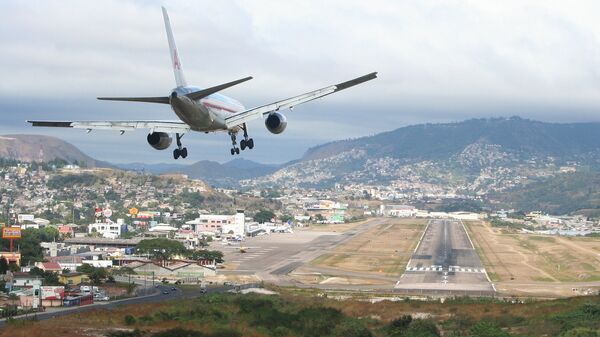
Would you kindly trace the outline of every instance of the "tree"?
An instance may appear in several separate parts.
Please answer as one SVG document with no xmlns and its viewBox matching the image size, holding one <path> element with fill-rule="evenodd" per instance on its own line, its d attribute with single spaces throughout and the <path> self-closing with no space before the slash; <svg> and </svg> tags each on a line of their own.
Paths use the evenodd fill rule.
<svg viewBox="0 0 600 337">
<path fill-rule="evenodd" d="M 29 274 L 33 276 L 35 276 L 42 279 L 43 286 L 44 285 L 58 285 L 60 284 L 58 280 L 58 274 L 54 272 L 50 271 L 45 271 L 37 267 L 32 267 L 29 273 Z"/>
<path fill-rule="evenodd" d="M 273 212 L 269 210 L 264 209 L 259 211 L 254 215 L 253 219 L 259 223 L 261 223 L 270 222 L 275 216 L 275 214 Z"/>
<path fill-rule="evenodd" d="M 0 274 L 6 274 L 6 272 L 10 269 L 8 269 L 9 267 L 8 262 L 4 257 L 0 257 Z"/>
<path fill-rule="evenodd" d="M 15 242 L 20 246 L 21 260 L 21 264 L 26 265 L 32 262 L 41 262 L 43 259 L 43 251 L 40 245 L 41 242 L 50 242 L 58 239 L 59 235 L 58 230 L 53 227 L 48 227 L 41 229 L 29 228 L 21 231 L 22 237 Z M 1 239 L 0 250 L 8 250 L 9 240 L 3 239 Z"/>
<path fill-rule="evenodd" d="M 170 260 L 173 256 L 185 253 L 186 251 L 185 246 L 181 242 L 164 238 L 158 238 L 145 240 L 140 241 L 136 248 L 137 251 L 142 254 L 149 254 L 153 258 L 160 261 L 164 265 L 165 261 Z"/>
<path fill-rule="evenodd" d="M 108 274 L 105 268 L 99 268 L 93 267 L 92 273 L 88 274 L 90 281 L 94 284 L 100 284 L 101 280 L 106 279 Z"/>
<path fill-rule="evenodd" d="M 512 335 L 505 331 L 500 328 L 495 324 L 487 321 L 480 321 L 471 328 L 470 332 L 470 336 L 475 337 L 509 337 Z"/>
<path fill-rule="evenodd" d="M 94 268 L 95 267 L 90 264 L 86 263 L 81 264 L 83 265 L 77 267 L 76 269 L 77 271 L 86 274 L 90 274 L 93 270 Z"/>
<path fill-rule="evenodd" d="M 223 258 L 224 254 L 220 251 L 212 250 L 214 251 L 204 250 L 196 250 L 198 251 L 193 251 L 189 253 L 187 257 L 190 259 L 195 260 L 215 260 L 216 263 L 222 263 L 224 262 Z"/>
<path fill-rule="evenodd" d="M 89 264 L 85 263 L 78 267 L 77 266 L 77 271 L 85 274 L 89 277 L 91 282 L 94 284 L 99 284 L 102 280 L 107 278 L 108 277 L 108 273 L 106 269 L 104 268 L 99 267 L 95 267 Z"/>
<path fill-rule="evenodd" d="M 289 214 L 285 214 L 281 216 L 280 219 L 282 222 L 287 223 L 289 221 L 294 221 L 294 217 L 291 215 Z"/>
</svg>

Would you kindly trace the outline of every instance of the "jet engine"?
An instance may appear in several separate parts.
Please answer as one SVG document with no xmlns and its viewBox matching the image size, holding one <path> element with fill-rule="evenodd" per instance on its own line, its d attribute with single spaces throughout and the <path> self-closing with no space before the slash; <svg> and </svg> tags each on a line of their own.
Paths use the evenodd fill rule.
<svg viewBox="0 0 600 337">
<path fill-rule="evenodd" d="M 282 133 L 285 129 L 287 125 L 287 121 L 285 116 L 279 112 L 275 112 L 270 114 L 269 115 L 265 121 L 266 128 L 272 133 L 274 134 L 278 134 Z"/>
<path fill-rule="evenodd" d="M 147 139 L 148 142 L 154 149 L 161 150 L 167 149 L 171 144 L 172 143 L 172 139 L 169 135 L 169 134 L 162 132 L 156 132 L 148 134 Z"/>
</svg>

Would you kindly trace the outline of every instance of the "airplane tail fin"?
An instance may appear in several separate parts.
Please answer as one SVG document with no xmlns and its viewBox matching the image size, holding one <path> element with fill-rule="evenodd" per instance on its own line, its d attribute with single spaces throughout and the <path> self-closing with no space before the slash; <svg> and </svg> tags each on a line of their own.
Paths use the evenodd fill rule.
<svg viewBox="0 0 600 337">
<path fill-rule="evenodd" d="M 162 9 L 164 20 L 168 41 L 172 63 L 176 84 L 178 87 L 187 85 L 183 72 L 181 62 L 174 39 L 168 14 L 166 9 L 163 6 Z"/>
</svg>

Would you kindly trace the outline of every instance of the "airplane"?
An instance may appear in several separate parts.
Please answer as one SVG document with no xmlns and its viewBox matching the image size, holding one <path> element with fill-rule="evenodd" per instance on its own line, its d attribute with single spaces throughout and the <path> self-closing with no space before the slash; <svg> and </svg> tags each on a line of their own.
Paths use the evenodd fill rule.
<svg viewBox="0 0 600 337">
<path fill-rule="evenodd" d="M 218 92 L 252 79 L 248 77 L 204 89 L 187 85 L 182 68 L 181 60 L 176 46 L 167 10 L 162 7 L 164 21 L 176 85 L 168 96 L 150 97 L 98 97 L 98 100 L 156 103 L 169 105 L 179 119 L 166 121 L 156 120 L 89 121 L 51 121 L 27 120 L 34 127 L 60 127 L 85 129 L 88 133 L 94 130 L 117 130 L 120 134 L 137 129 L 149 129 L 147 141 L 154 149 L 164 150 L 170 147 L 173 140 L 171 136 L 174 132 L 177 147 L 173 152 L 173 159 L 186 158 L 188 154 L 187 148 L 182 146 L 181 140 L 184 134 L 191 131 L 202 132 L 227 132 L 231 139 L 232 147 L 230 151 L 231 155 L 235 155 L 246 149 L 254 149 L 254 140 L 248 136 L 247 122 L 257 119 L 264 118 L 266 127 L 272 134 L 280 134 L 286 129 L 287 120 L 281 109 L 292 109 L 296 106 L 337 92 L 373 79 L 377 78 L 377 71 L 360 77 L 289 98 L 253 108 L 247 109 L 238 101 Z M 238 132 L 243 132 L 243 138 L 237 147 L 237 136 Z"/>
</svg>

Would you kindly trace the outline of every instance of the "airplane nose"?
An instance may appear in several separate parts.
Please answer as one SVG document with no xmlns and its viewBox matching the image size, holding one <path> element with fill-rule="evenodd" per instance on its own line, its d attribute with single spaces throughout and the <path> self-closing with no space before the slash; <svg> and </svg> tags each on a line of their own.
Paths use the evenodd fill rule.
<svg viewBox="0 0 600 337">
<path fill-rule="evenodd" d="M 173 99 L 177 98 L 178 94 L 177 96 L 177 92 L 173 91 L 171 94 L 171 98 Z"/>
</svg>

